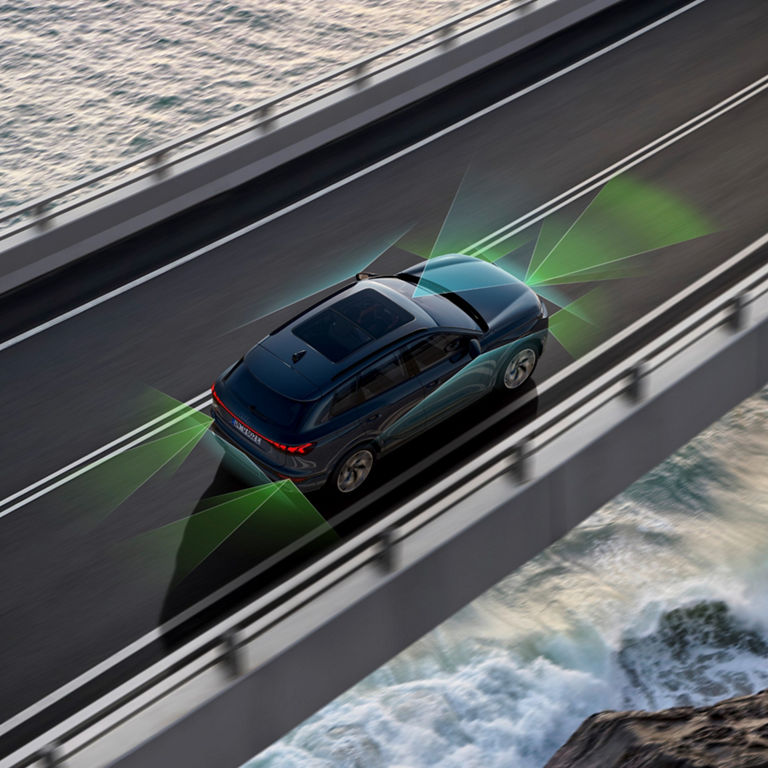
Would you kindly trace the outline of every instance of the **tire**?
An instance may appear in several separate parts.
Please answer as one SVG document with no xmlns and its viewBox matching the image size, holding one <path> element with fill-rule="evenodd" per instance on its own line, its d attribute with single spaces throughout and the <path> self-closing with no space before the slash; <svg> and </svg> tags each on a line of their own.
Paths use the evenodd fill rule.
<svg viewBox="0 0 768 768">
<path fill-rule="evenodd" d="M 536 367 L 539 357 L 539 348 L 533 342 L 517 348 L 503 363 L 496 382 L 496 388 L 503 391 L 512 391 L 517 389 L 530 379 Z"/>
<path fill-rule="evenodd" d="M 331 488 L 337 492 L 344 494 L 351 493 L 359 489 L 370 475 L 375 459 L 374 449 L 369 445 L 359 445 L 346 453 L 338 463 L 331 476 Z"/>
</svg>

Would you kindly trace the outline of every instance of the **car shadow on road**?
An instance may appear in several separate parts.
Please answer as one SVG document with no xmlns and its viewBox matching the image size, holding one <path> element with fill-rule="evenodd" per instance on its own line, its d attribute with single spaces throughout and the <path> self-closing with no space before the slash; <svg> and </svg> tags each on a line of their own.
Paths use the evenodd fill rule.
<svg viewBox="0 0 768 768">
<path fill-rule="evenodd" d="M 298 540 L 308 533 L 318 533 L 313 540 L 302 546 L 288 547 L 291 531 L 283 530 L 281 536 L 274 535 L 284 516 L 283 509 L 274 510 L 276 514 L 251 515 L 229 535 L 214 540 L 215 545 L 201 557 L 201 540 L 210 540 L 210 499 L 235 495 L 248 489 L 249 484 L 233 474 L 223 461 L 189 517 L 176 554 L 174 570 L 165 594 L 159 619 L 164 646 L 169 650 L 251 601 L 339 541 L 361 530 L 426 486 L 450 474 L 460 463 L 484 450 L 490 439 L 497 440 L 535 418 L 538 412 L 538 398 L 534 384 L 524 386 L 514 399 L 493 396 L 427 431 L 383 459 L 365 492 L 340 496 L 327 489 L 309 496 L 301 525 L 293 529 Z M 413 478 L 414 458 L 433 457 L 433 463 Z M 459 447 L 451 448 L 458 435 L 469 438 Z M 190 570 L 189 563 L 197 558 L 201 561 Z M 485 425 L 485 429 L 473 435 L 479 425 Z M 333 524 L 332 532 L 325 521 Z"/>
<path fill-rule="evenodd" d="M 290 484 L 267 483 L 253 487 L 238 477 L 222 462 L 186 522 L 162 605 L 158 623 L 166 649 L 172 649 L 282 580 L 321 550 L 336 543 L 337 537 L 311 503 Z"/>
</svg>

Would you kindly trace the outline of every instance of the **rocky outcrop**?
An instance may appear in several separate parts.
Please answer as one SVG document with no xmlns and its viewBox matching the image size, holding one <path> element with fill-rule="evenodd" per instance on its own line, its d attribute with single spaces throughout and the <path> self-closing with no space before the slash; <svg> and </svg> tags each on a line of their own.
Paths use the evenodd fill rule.
<svg viewBox="0 0 768 768">
<path fill-rule="evenodd" d="M 563 747 L 554 755 L 544 768 L 768 768 L 768 689 L 753 695 L 729 699 L 707 707 L 680 707 L 654 712 L 635 711 L 598 713 L 586 719 Z"/>
</svg>

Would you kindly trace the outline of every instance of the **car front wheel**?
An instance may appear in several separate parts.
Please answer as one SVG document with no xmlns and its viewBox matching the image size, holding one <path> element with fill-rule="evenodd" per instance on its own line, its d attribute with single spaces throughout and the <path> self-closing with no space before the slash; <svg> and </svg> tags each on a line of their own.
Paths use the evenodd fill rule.
<svg viewBox="0 0 768 768">
<path fill-rule="evenodd" d="M 509 391 L 517 389 L 531 377 L 538 361 L 538 350 L 532 345 L 527 345 L 518 349 L 507 359 L 500 372 L 497 382 L 497 388 Z"/>
<path fill-rule="evenodd" d="M 373 451 L 367 447 L 358 447 L 349 452 L 342 458 L 334 472 L 333 483 L 335 488 L 341 493 L 350 493 L 356 490 L 363 484 L 370 474 L 374 461 Z"/>
</svg>

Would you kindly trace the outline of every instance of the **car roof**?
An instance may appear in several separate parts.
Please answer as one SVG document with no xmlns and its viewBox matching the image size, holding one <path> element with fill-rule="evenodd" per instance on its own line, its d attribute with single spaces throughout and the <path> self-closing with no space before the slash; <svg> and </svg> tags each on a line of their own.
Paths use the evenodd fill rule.
<svg viewBox="0 0 768 768">
<path fill-rule="evenodd" d="M 439 326 L 434 317 L 414 302 L 381 282 L 373 279 L 358 281 L 344 288 L 300 314 L 260 341 L 258 345 L 271 354 L 274 364 L 265 364 L 252 372 L 267 385 L 279 391 L 291 390 L 302 399 L 312 399 L 320 395 L 332 381 L 373 354 L 405 336 Z M 353 313 L 364 306 L 389 313 L 390 323 L 368 324 L 363 329 L 349 317 L 360 319 Z M 326 343 L 323 333 L 331 314 L 342 345 Z M 288 386 L 289 368 L 294 372 L 296 387 Z M 347 330 L 353 336 L 348 343 L 344 341 Z M 268 363 L 267 356 L 259 356 L 264 363 Z"/>
</svg>

